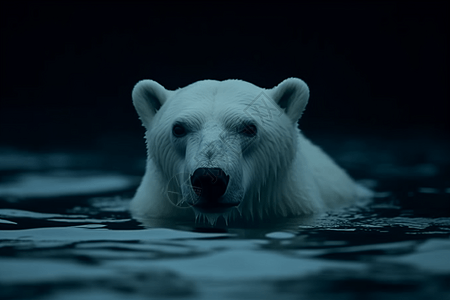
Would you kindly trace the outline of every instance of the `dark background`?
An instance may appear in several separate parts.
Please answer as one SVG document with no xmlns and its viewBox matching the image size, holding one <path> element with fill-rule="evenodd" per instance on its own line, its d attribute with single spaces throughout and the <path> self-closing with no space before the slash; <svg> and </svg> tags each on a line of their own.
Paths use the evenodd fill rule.
<svg viewBox="0 0 450 300">
<path fill-rule="evenodd" d="M 117 141 L 115 147 L 137 146 L 144 151 L 142 139 L 144 133 L 131 102 L 131 90 L 136 82 L 146 78 L 155 80 L 171 90 L 202 79 L 242 79 L 270 89 L 287 77 L 299 77 L 307 82 L 311 90 L 310 102 L 300 124 L 304 131 L 334 133 L 344 131 L 360 134 L 395 135 L 435 134 L 444 138 L 449 133 L 448 68 L 448 8 L 444 2 L 319 2 L 303 3 L 274 1 L 257 3 L 186 2 L 80 2 L 2 1 L 1 6 L 1 67 L 0 144 L 39 149 L 63 146 L 88 148 L 97 146 L 104 141 Z"/>
</svg>

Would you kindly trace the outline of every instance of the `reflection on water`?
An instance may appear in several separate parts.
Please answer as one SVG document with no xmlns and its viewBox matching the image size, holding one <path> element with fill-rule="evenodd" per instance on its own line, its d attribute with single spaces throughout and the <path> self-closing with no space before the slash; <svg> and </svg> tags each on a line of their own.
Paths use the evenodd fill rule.
<svg viewBox="0 0 450 300">
<path fill-rule="evenodd" d="M 369 205 L 352 207 L 311 218 L 288 219 L 276 224 L 265 224 L 252 228 L 212 228 L 206 225 L 191 223 L 172 224 L 159 220 L 136 221 L 127 212 L 128 203 L 143 171 L 142 158 L 113 166 L 107 161 L 114 161 L 110 156 L 74 153 L 33 153 L 4 150 L 0 153 L 0 299 L 146 299 L 150 298 L 223 299 L 245 298 L 250 299 L 384 299 L 450 299 L 450 161 L 448 144 L 434 140 L 420 149 L 420 142 L 407 156 L 405 150 L 412 144 L 392 142 L 387 145 L 390 151 L 380 148 L 378 141 L 355 141 L 336 145 L 333 155 L 357 178 L 370 178 L 365 182 L 376 186 L 377 196 Z M 322 144 L 334 144 L 332 140 L 323 139 Z"/>
</svg>

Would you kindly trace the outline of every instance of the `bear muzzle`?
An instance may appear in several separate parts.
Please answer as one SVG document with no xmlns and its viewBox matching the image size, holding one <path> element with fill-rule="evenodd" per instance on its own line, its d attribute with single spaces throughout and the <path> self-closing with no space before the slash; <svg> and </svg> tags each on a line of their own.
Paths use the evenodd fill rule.
<svg viewBox="0 0 450 300">
<path fill-rule="evenodd" d="M 224 210 L 239 205 L 239 202 L 232 202 L 226 201 L 225 197 L 221 197 L 226 193 L 230 178 L 221 168 L 199 168 L 191 175 L 190 179 L 192 188 L 197 198 L 195 202 L 190 204 L 197 209 L 206 212 L 213 212 L 220 210 Z"/>
</svg>

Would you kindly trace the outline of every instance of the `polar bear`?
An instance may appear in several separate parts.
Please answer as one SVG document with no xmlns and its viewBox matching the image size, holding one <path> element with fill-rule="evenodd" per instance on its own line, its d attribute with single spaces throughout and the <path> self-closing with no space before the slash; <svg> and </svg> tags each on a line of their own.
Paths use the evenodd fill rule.
<svg viewBox="0 0 450 300">
<path fill-rule="evenodd" d="M 362 188 L 322 150 L 310 142 L 300 131 L 297 124 L 309 99 L 309 90 L 305 82 L 297 78 L 288 78 L 272 89 L 264 89 L 242 80 L 203 80 L 172 91 L 151 80 L 143 80 L 137 83 L 132 92 L 133 104 L 146 130 L 147 162 L 145 174 L 131 202 L 131 211 L 137 218 L 159 218 L 200 220 L 215 223 L 218 218 L 229 220 L 267 220 L 272 218 L 313 214 L 353 203 L 358 197 L 367 196 L 367 191 Z"/>
</svg>

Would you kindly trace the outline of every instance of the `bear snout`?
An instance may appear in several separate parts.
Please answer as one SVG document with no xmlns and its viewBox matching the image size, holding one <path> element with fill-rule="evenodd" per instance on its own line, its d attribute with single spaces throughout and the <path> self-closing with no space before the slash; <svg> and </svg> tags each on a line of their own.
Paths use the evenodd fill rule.
<svg viewBox="0 0 450 300">
<path fill-rule="evenodd" d="M 203 208 L 227 206 L 234 206 L 238 204 L 222 202 L 220 198 L 224 195 L 227 189 L 230 177 L 222 169 L 218 168 L 198 168 L 191 176 L 190 178 L 193 191 L 194 191 L 198 198 L 198 201 L 194 205 L 194 206 Z"/>
<path fill-rule="evenodd" d="M 198 168 L 191 177 L 191 183 L 195 193 L 200 197 L 202 197 L 212 201 L 219 199 L 225 192 L 228 185 L 229 180 L 229 176 L 225 174 L 223 170 L 219 168 Z"/>
</svg>

